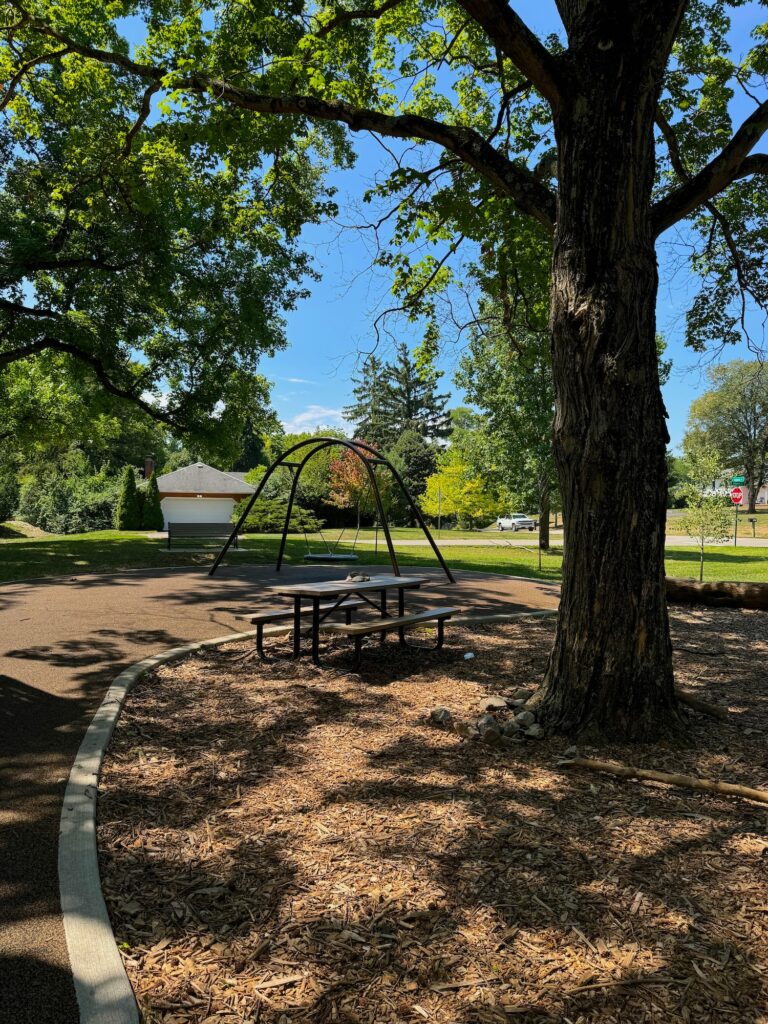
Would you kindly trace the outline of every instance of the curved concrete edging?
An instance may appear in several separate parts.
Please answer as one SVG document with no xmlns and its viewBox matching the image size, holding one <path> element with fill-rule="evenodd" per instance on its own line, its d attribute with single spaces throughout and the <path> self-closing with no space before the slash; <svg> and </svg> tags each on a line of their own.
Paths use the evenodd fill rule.
<svg viewBox="0 0 768 1024">
<path fill-rule="evenodd" d="M 85 734 L 70 772 L 61 813 L 58 865 L 60 899 L 65 936 L 80 1015 L 81 1024 L 139 1024 L 139 1015 L 133 992 L 123 966 L 102 894 L 98 864 L 96 829 L 96 813 L 99 776 L 104 755 L 126 698 L 133 685 L 143 674 L 160 665 L 203 648 L 256 636 L 254 631 L 231 634 L 174 648 L 134 663 L 115 677 Z"/>
<path fill-rule="evenodd" d="M 102 894 L 98 861 L 96 818 L 99 773 L 111 736 L 131 688 L 143 674 L 161 665 L 202 649 L 255 636 L 255 630 L 223 636 L 177 647 L 144 659 L 123 670 L 111 683 L 83 738 L 69 776 L 61 814 L 58 865 L 60 898 L 66 941 L 80 1015 L 81 1024 L 139 1024 L 139 1014 L 134 995 L 123 965 Z M 456 616 L 453 621 L 458 625 L 542 617 L 557 614 L 554 610 Z"/>
</svg>

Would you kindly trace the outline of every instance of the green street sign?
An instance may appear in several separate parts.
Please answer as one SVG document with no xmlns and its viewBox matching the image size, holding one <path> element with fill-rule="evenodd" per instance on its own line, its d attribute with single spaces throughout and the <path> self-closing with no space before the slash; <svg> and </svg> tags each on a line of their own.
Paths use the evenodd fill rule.
<svg viewBox="0 0 768 1024">
<path fill-rule="evenodd" d="M 743 475 L 733 476 L 731 480 L 732 484 L 745 484 L 746 481 Z"/>
</svg>

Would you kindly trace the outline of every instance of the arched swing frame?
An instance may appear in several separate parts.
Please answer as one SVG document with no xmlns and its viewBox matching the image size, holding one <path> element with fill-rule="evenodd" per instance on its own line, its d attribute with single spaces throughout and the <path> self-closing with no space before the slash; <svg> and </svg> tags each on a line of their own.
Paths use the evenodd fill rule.
<svg viewBox="0 0 768 1024">
<path fill-rule="evenodd" d="M 407 502 L 446 576 L 451 583 L 455 583 L 455 579 L 443 557 L 418 507 L 397 470 L 379 451 L 365 442 L 329 437 L 317 437 L 303 440 L 292 446 L 268 467 L 210 570 L 209 575 L 213 575 L 241 530 L 251 510 L 274 473 L 279 469 L 289 469 L 292 479 L 275 571 L 281 571 L 293 507 L 302 471 L 315 455 L 328 448 L 339 447 L 352 451 L 365 467 L 371 488 L 394 575 L 402 576 L 386 516 L 376 474 L 376 467 L 381 466 L 389 471 Z"/>
</svg>

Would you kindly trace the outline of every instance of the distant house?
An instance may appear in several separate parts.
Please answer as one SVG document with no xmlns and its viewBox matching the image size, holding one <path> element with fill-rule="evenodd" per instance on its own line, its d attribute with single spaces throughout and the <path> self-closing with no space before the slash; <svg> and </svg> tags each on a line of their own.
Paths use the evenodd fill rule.
<svg viewBox="0 0 768 1024">
<path fill-rule="evenodd" d="M 254 493 L 255 488 L 245 482 L 243 473 L 235 472 L 226 473 L 200 462 L 157 477 L 164 520 L 164 529 L 168 529 L 168 523 L 226 523 L 230 521 L 235 504 L 243 498 Z"/>
</svg>

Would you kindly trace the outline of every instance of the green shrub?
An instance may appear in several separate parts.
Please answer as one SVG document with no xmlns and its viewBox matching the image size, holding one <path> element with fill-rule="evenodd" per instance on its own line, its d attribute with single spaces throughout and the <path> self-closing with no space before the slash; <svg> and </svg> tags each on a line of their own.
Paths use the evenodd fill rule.
<svg viewBox="0 0 768 1024">
<path fill-rule="evenodd" d="M 243 527 L 243 532 L 274 533 L 282 533 L 287 507 L 287 501 L 277 498 L 260 498 L 251 510 Z M 306 509 L 294 504 L 289 525 L 289 532 L 316 532 L 323 527 L 323 521 Z M 249 499 L 244 499 L 234 509 L 232 521 L 237 522 Z"/>
<path fill-rule="evenodd" d="M 155 531 L 162 530 L 164 526 L 164 517 L 162 512 L 160 495 L 155 475 L 151 473 L 144 495 L 144 500 L 142 510 L 142 529 Z"/>
<path fill-rule="evenodd" d="M 120 490 L 115 510 L 114 521 L 115 529 L 124 531 L 141 529 L 142 523 L 140 498 L 138 494 L 134 469 L 130 466 L 126 466 L 123 471 L 120 482 Z"/>
<path fill-rule="evenodd" d="M 89 532 L 95 530 L 107 529 L 111 526 L 117 497 L 117 481 L 104 472 L 82 475 L 63 475 L 61 467 L 48 467 L 34 475 L 29 475 L 23 480 L 19 496 L 18 513 L 20 518 L 48 532 L 61 534 Z"/>
</svg>

